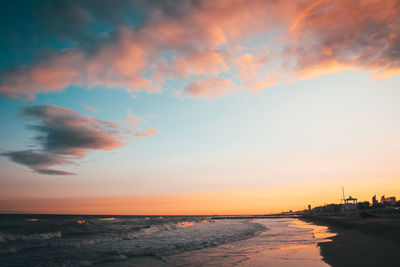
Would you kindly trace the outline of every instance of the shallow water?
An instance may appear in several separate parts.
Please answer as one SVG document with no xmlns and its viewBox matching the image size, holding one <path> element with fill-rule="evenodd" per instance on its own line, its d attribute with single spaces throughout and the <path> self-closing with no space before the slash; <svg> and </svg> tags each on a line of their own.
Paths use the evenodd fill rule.
<svg viewBox="0 0 400 267">
<path fill-rule="evenodd" d="M 316 243 L 326 238 L 326 228 L 312 226 L 295 219 L 241 220 L 212 220 L 206 216 L 167 216 L 163 217 L 153 216 L 75 216 L 41 215 L 34 216 L 22 215 L 0 215 L 0 266 L 192 266 L 290 266 L 284 264 L 293 261 L 298 267 L 303 262 L 308 262 L 310 266 L 328 266 L 322 262 Z"/>
</svg>

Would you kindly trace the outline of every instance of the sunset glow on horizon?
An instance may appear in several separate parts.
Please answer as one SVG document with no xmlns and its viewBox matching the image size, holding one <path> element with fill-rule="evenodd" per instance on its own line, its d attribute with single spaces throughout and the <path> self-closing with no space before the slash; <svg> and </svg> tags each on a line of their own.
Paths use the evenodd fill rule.
<svg viewBox="0 0 400 267">
<path fill-rule="evenodd" d="M 369 202 L 374 194 L 400 197 L 400 89 L 400 2 L 388 0 L 339 1 L 319 0 L 279 1 L 249 0 L 150 1 L 134 0 L 108 1 L 31 1 L 2 3 L 0 82 L 0 119 L 3 126 L 0 132 L 0 213 L 98 214 L 133 215 L 267 214 L 341 202 L 343 185 L 347 194 Z"/>
</svg>

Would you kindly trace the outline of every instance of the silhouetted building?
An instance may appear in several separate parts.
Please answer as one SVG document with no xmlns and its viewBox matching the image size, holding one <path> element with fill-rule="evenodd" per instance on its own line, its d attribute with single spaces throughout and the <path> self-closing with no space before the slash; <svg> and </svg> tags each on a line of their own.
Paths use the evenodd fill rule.
<svg viewBox="0 0 400 267">
<path fill-rule="evenodd" d="M 370 203 L 367 201 L 363 201 L 365 202 L 358 202 L 357 204 L 359 209 L 368 209 L 370 207 Z"/>
<path fill-rule="evenodd" d="M 372 205 L 374 206 L 378 205 L 378 199 L 377 201 L 376 196 L 375 194 L 372 198 Z"/>
<path fill-rule="evenodd" d="M 359 214 L 359 212 L 357 202 L 357 198 L 354 198 L 350 196 L 348 197 L 350 198 L 344 199 L 345 204 L 341 207 L 343 208 L 343 213 L 347 216 L 353 217 L 357 217 Z"/>
<path fill-rule="evenodd" d="M 350 195 L 349 198 L 345 199 L 345 204 L 357 204 L 357 198 L 352 198 Z"/>
<path fill-rule="evenodd" d="M 388 197 L 386 198 L 384 194 L 381 198 L 381 203 L 387 205 L 395 206 L 396 204 L 396 198 L 394 197 Z"/>
</svg>

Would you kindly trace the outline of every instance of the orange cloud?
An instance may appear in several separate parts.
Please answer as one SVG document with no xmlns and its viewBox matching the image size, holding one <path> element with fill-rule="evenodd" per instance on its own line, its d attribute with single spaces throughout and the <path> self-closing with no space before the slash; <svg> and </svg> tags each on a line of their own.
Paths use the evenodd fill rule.
<svg viewBox="0 0 400 267">
<path fill-rule="evenodd" d="M 2 82 L 0 86 L 0 92 L 12 97 L 28 96 L 31 100 L 39 92 L 50 92 L 63 90 L 72 85 L 91 87 L 100 86 L 139 91 L 161 91 L 162 84 L 153 83 L 147 76 L 148 72 L 157 72 L 157 64 L 152 64 L 160 57 L 161 51 L 173 51 L 184 54 L 174 60 L 175 68 L 181 76 L 189 73 L 200 74 L 216 74 L 229 69 L 221 50 L 216 50 L 215 47 L 225 44 L 231 45 L 245 35 L 251 34 L 254 29 L 261 29 L 269 12 L 264 7 L 263 1 L 205 1 L 197 5 L 190 5 L 176 17 L 169 16 L 165 11 L 150 13 L 150 19 L 144 26 L 136 30 L 124 26 L 106 42 L 90 53 L 77 49 L 71 49 L 64 52 L 56 53 L 40 62 L 23 69 L 9 70 L 2 75 Z M 163 77 L 158 78 L 163 82 Z"/>
<path fill-rule="evenodd" d="M 87 83 L 89 87 L 98 86 L 104 86 L 112 88 L 123 88 L 128 91 L 133 90 L 137 91 L 150 89 L 151 82 L 144 77 L 149 63 L 149 58 L 154 50 L 154 46 L 139 33 L 135 33 L 133 30 L 123 27 L 119 32 L 118 38 L 113 43 L 104 45 L 95 53 L 93 57 L 87 60 L 84 67 L 86 68 L 88 73 L 87 78 Z"/>
<path fill-rule="evenodd" d="M 224 51 L 220 50 L 216 50 L 206 49 L 208 50 L 196 51 L 187 54 L 183 57 L 179 57 L 173 60 L 173 65 L 178 76 L 179 75 L 198 74 L 217 74 L 221 72 L 225 71 L 229 69 L 225 59 L 227 55 Z"/>
<path fill-rule="evenodd" d="M 203 80 L 195 81 L 186 86 L 184 90 L 189 95 L 195 97 L 202 97 L 211 100 L 219 97 L 223 97 L 237 90 L 232 81 L 227 79 L 221 78 L 210 78 Z"/>
<path fill-rule="evenodd" d="M 268 87 L 272 86 L 276 84 L 276 82 L 275 80 L 271 80 L 267 78 L 266 78 L 262 80 L 255 80 L 257 81 L 250 80 L 245 82 L 244 86 L 245 88 L 250 89 L 250 91 L 256 92 L 264 89 Z"/>
<path fill-rule="evenodd" d="M 24 95 L 29 99 L 33 99 L 35 95 L 41 92 L 52 92 L 62 90 L 72 84 L 81 85 L 82 79 L 80 70 L 84 60 L 84 55 L 77 51 L 65 51 L 53 56 L 52 56 L 45 61 L 39 63 L 31 67 L 23 67 L 8 71 L 2 74 L 3 81 L 0 85 L 0 92 L 14 98 Z"/>
<path fill-rule="evenodd" d="M 376 79 L 398 75 L 400 66 L 400 25 L 399 21 L 400 7 L 397 1 L 387 0 L 379 1 L 373 0 L 339 1 L 319 0 L 288 1 L 240 0 L 206 0 L 199 2 L 176 6 L 173 12 L 160 3 L 150 3 L 139 1 L 148 14 L 148 19 L 142 26 L 135 29 L 128 26 L 115 26 L 119 29 L 105 41 L 89 52 L 83 49 L 76 48 L 52 54 L 41 61 L 28 66 L 8 70 L 2 74 L 0 85 L 0 93 L 16 98 L 25 96 L 32 100 L 37 93 L 60 91 L 72 85 L 91 87 L 99 86 L 137 91 L 160 92 L 169 75 L 183 80 L 183 84 L 191 84 L 186 88 L 179 88 L 193 97 L 199 96 L 211 99 L 224 96 L 235 91 L 222 73 L 229 72 L 236 79 L 230 81 L 240 88 L 243 84 L 256 90 L 272 84 L 269 80 L 264 78 L 270 68 L 265 67 L 274 62 L 279 66 L 278 76 L 288 75 L 297 79 L 311 78 L 347 70 L 360 70 L 377 71 L 371 78 Z M 252 38 L 260 38 L 274 34 L 268 42 L 260 44 L 256 49 L 262 53 L 254 54 L 246 44 L 252 46 Z M 220 86 L 223 82 L 227 86 L 223 91 Z M 209 82 L 209 87 L 199 86 Z M 163 52 L 167 52 L 170 56 L 164 57 Z M 237 54 L 238 46 L 243 49 Z M 267 55 L 272 49 L 276 52 Z"/>
<path fill-rule="evenodd" d="M 294 45 L 288 48 L 288 54 L 294 57 L 294 70 L 299 73 L 301 78 L 317 77 L 323 74 L 336 73 L 345 70 L 377 70 L 378 74 L 373 74 L 372 78 L 383 78 L 398 74 L 398 69 L 400 65 L 400 55 L 397 51 L 400 47 L 400 39 L 398 35 L 400 28 L 399 24 L 400 4 L 396 1 L 378 1 L 374 0 L 368 1 L 332 1 L 323 0 L 319 1 L 310 1 L 300 13 L 290 28 L 290 36 L 294 41 Z"/>
<path fill-rule="evenodd" d="M 138 138 L 147 137 L 155 134 L 159 132 L 157 130 L 152 128 L 148 128 L 148 129 L 142 132 L 138 131 L 137 130 L 134 134 L 134 136 Z"/>
<path fill-rule="evenodd" d="M 128 116 L 122 120 L 122 123 L 130 125 L 134 125 L 137 128 L 139 126 L 139 122 L 142 118 L 139 117 L 133 114 L 129 113 L 128 112 Z"/>
<path fill-rule="evenodd" d="M 235 58 L 235 62 L 236 62 L 239 74 L 242 78 L 247 79 L 257 78 L 259 75 L 259 73 L 264 66 L 268 63 L 269 59 L 267 54 L 265 53 L 261 53 L 257 55 L 254 55 L 249 53 L 245 53 Z"/>
</svg>

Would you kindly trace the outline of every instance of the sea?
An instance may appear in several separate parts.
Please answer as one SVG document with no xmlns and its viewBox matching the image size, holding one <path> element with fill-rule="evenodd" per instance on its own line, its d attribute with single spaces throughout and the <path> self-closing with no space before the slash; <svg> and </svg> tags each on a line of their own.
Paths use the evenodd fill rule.
<svg viewBox="0 0 400 267">
<path fill-rule="evenodd" d="M 0 266 L 150 266 L 154 267 L 161 266 L 289 266 L 325 267 L 330 265 L 323 262 L 317 243 L 328 242 L 331 235 L 326 227 L 313 225 L 294 218 L 256 219 L 230 219 L 214 220 L 209 216 L 112 216 L 52 215 L 0 214 Z"/>
</svg>

